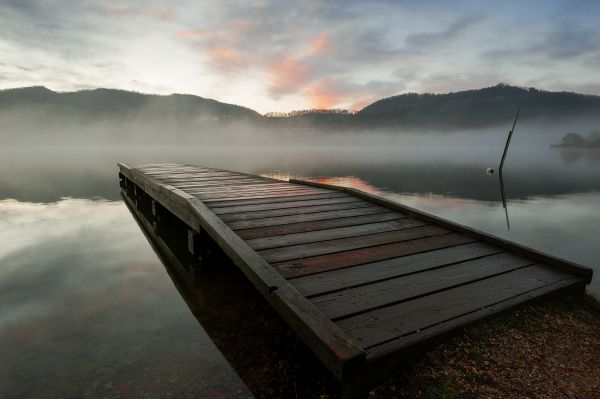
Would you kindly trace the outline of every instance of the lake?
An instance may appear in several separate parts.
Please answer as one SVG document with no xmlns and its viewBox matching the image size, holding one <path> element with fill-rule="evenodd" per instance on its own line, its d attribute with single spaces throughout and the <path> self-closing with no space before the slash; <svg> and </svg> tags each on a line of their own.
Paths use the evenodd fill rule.
<svg viewBox="0 0 600 399">
<path fill-rule="evenodd" d="M 486 168 L 498 165 L 498 146 L 477 147 L 457 144 L 447 140 L 433 149 L 426 146 L 285 148 L 59 149 L 0 149 L 0 346 L 0 397 L 60 398 L 65 397 L 249 397 L 249 392 L 192 314 L 122 200 L 119 191 L 116 162 L 128 163 L 183 162 L 285 179 L 295 177 L 346 185 L 378 194 L 434 214 L 594 268 L 596 274 L 587 292 L 600 299 L 600 151 L 553 149 L 531 146 L 516 147 L 509 153 L 504 172 L 506 210 L 503 206 L 498 175 L 486 175 Z"/>
</svg>

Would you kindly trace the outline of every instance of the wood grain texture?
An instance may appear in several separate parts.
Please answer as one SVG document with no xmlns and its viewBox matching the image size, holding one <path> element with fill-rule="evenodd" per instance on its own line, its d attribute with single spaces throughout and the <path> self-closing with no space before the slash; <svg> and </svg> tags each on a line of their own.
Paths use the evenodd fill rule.
<svg viewBox="0 0 600 399">
<path fill-rule="evenodd" d="M 401 214 L 392 212 L 384 212 L 370 215 L 358 216 L 308 222 L 302 222 L 284 225 L 251 228 L 237 231 L 238 236 L 248 240 L 256 238 L 276 236 L 321 230 L 366 224 L 403 219 L 405 216 Z"/>
<path fill-rule="evenodd" d="M 316 295 L 368 284 L 392 278 L 437 268 L 502 252 L 504 249 L 477 242 L 466 244 L 409 255 L 332 271 L 296 278 L 289 281 L 303 294 L 309 298 Z"/>
<path fill-rule="evenodd" d="M 443 291 L 433 294 L 342 320 L 338 322 L 339 326 L 358 342 L 365 349 L 426 328 L 478 310 L 485 307 L 504 301 L 533 290 L 572 277 L 568 273 L 542 265 L 535 265 Z"/>
<path fill-rule="evenodd" d="M 211 208 L 223 208 L 237 206 L 282 203 L 293 201 L 305 201 L 321 199 L 342 198 L 352 198 L 345 194 L 337 192 L 327 192 L 320 194 L 313 194 L 281 197 L 279 196 L 270 196 L 257 199 L 232 199 L 217 201 L 212 201 L 206 204 Z"/>
<path fill-rule="evenodd" d="M 212 207 L 211 209 L 215 214 L 224 215 L 235 213 L 254 212 L 259 211 L 281 209 L 287 208 L 306 207 L 322 205 L 341 204 L 351 202 L 364 202 L 364 201 L 348 196 L 344 197 L 339 197 L 320 199 L 297 201 L 289 201 L 274 203 L 270 203 L 242 205 L 225 207 Z"/>
<path fill-rule="evenodd" d="M 371 247 L 384 244 L 413 240 L 421 238 L 434 236 L 451 233 L 447 230 L 434 225 L 429 225 L 371 234 L 355 237 L 348 237 L 331 240 L 323 241 L 264 250 L 258 252 L 264 259 L 271 263 L 335 253 L 340 252 Z"/>
<path fill-rule="evenodd" d="M 410 299 L 468 283 L 517 269 L 534 263 L 534 260 L 508 253 L 502 253 L 478 259 L 409 275 L 395 278 L 319 296 L 314 297 L 310 300 L 326 315 L 334 320 L 351 316 L 356 314 L 402 302 Z"/>
<path fill-rule="evenodd" d="M 396 257 L 443 248 L 475 241 L 475 240 L 466 236 L 455 233 L 430 237 L 404 242 L 400 242 L 326 255 L 315 256 L 311 257 L 272 264 L 285 278 L 296 277 L 328 271 Z"/>
<path fill-rule="evenodd" d="M 310 213 L 327 212 L 327 211 L 353 209 L 367 207 L 372 205 L 364 201 L 356 201 L 352 202 L 338 203 L 334 204 L 296 207 L 292 207 L 258 211 L 252 211 L 220 215 L 221 219 L 227 222 L 230 222 L 240 220 L 261 219 L 278 216 L 299 215 Z"/>
<path fill-rule="evenodd" d="M 345 218 L 357 216 L 369 215 L 388 212 L 385 208 L 377 206 L 368 206 L 368 207 L 346 210 L 338 210 L 305 214 L 273 217 L 258 219 L 235 221 L 227 224 L 234 230 L 281 225 L 314 221 Z"/>
<path fill-rule="evenodd" d="M 386 222 L 373 223 L 337 228 L 285 235 L 247 240 L 248 244 L 255 250 L 260 250 L 288 246 L 316 242 L 352 237 L 403 229 L 422 226 L 426 223 L 411 219 L 403 218 L 403 219 Z"/>
</svg>

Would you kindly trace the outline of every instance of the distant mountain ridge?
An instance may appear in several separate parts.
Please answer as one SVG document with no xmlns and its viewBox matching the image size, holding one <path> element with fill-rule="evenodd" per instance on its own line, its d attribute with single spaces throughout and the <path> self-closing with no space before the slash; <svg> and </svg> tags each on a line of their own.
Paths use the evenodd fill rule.
<svg viewBox="0 0 600 399">
<path fill-rule="evenodd" d="M 582 115 L 600 115 L 600 96 L 588 95 L 566 92 L 553 92 L 540 90 L 533 88 L 523 88 L 502 84 L 481 89 L 456 92 L 445 94 L 404 94 L 379 100 L 365 107 L 357 113 L 358 119 L 365 125 L 396 125 L 428 127 L 480 127 L 504 123 L 514 117 L 518 108 L 522 110 L 522 119 L 533 119 L 538 118 L 551 119 L 564 118 Z"/>
<path fill-rule="evenodd" d="M 588 95 L 566 92 L 553 92 L 500 84 L 493 87 L 442 94 L 404 94 L 378 100 L 355 113 L 342 110 L 314 110 L 296 111 L 285 114 L 270 114 L 262 115 L 252 109 L 192 95 L 173 94 L 169 95 L 157 95 L 110 89 L 98 89 L 69 92 L 56 92 L 41 86 L 0 90 L 0 117 L 16 113 L 22 118 L 38 114 L 38 121 L 43 120 L 41 111 L 50 111 L 56 126 L 74 120 L 93 123 L 104 120 L 125 120 L 135 118 L 159 124 L 174 121 L 194 129 L 204 126 L 218 126 L 223 123 L 248 123 L 261 128 L 322 128 L 326 129 L 419 128 L 451 129 L 476 128 L 505 124 L 513 119 L 517 109 L 521 108 L 521 120 L 534 119 L 552 120 L 575 117 L 598 117 L 600 113 L 600 96 Z"/>
<path fill-rule="evenodd" d="M 41 86 L 0 90 L 0 110 L 13 108 L 34 107 L 50 107 L 55 111 L 76 113 L 80 116 L 111 117 L 126 117 L 144 111 L 158 111 L 180 117 L 190 117 L 202 115 L 209 115 L 218 119 L 231 120 L 239 118 L 246 119 L 256 119 L 262 116 L 255 111 L 241 106 L 224 103 L 215 100 L 193 95 L 177 94 L 165 95 L 145 94 L 128 91 L 102 88 L 69 92 L 56 92 Z"/>
</svg>

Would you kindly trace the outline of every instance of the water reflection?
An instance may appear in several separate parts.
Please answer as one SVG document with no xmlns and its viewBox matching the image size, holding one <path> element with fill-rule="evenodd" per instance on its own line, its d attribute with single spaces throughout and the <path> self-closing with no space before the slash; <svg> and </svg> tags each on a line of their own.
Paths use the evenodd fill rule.
<svg viewBox="0 0 600 399">
<path fill-rule="evenodd" d="M 497 159 L 497 149 L 464 147 L 459 149 L 451 148 L 444 152 L 425 148 L 399 148 L 360 149 L 350 148 L 285 149 L 275 148 L 222 149 L 218 148 L 90 150 L 21 150 L 1 153 L 0 197 L 37 202 L 54 202 L 62 197 L 120 199 L 118 187 L 115 183 L 116 163 L 184 162 L 259 174 L 268 172 L 286 176 L 357 176 L 375 186 L 392 192 L 413 193 L 430 193 L 495 202 L 499 201 L 497 180 L 484 173 L 491 161 Z M 513 146 L 504 170 L 507 199 L 525 199 L 531 196 L 551 196 L 600 190 L 600 169 L 588 150 L 576 162 L 566 163 L 561 159 L 562 152 L 554 149 L 525 149 Z"/>
<path fill-rule="evenodd" d="M 176 293 L 162 266 L 137 229 L 124 205 L 119 202 L 66 198 L 50 204 L 43 204 L 6 200 L 0 201 L 0 337 L 0 398 L 119 397 L 163 397 L 170 395 L 177 397 L 249 397 L 248 391 L 205 334 L 189 316 L 184 303 Z"/>
</svg>

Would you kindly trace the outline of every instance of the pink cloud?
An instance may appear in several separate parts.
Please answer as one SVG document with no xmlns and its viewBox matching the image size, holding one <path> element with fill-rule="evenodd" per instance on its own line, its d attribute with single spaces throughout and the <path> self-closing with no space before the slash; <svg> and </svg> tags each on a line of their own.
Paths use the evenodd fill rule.
<svg viewBox="0 0 600 399">
<path fill-rule="evenodd" d="M 330 34 L 322 34 L 315 37 L 310 40 L 309 54 L 314 55 L 326 52 L 330 47 Z"/>
<path fill-rule="evenodd" d="M 113 15 L 124 16 L 142 16 L 151 18 L 162 21 L 169 21 L 177 19 L 177 15 L 172 11 L 168 9 L 160 8 L 151 8 L 147 9 L 132 7 L 123 6 L 111 4 L 101 5 L 101 9 L 105 12 Z"/>
<path fill-rule="evenodd" d="M 180 31 L 173 33 L 173 37 L 179 39 L 195 39 L 209 37 L 213 35 L 213 31 L 203 30 L 190 30 L 186 31 Z"/>
<path fill-rule="evenodd" d="M 345 90 L 340 89 L 332 79 L 322 79 L 308 86 L 306 91 L 310 99 L 311 105 L 313 108 L 322 109 L 326 109 L 331 108 L 346 101 L 347 99 L 347 94 Z"/>
<path fill-rule="evenodd" d="M 242 55 L 236 50 L 228 47 L 220 46 L 214 46 L 207 49 L 207 53 L 210 63 L 221 72 L 228 73 L 239 71 L 245 64 Z"/>
<path fill-rule="evenodd" d="M 269 91 L 276 96 L 293 93 L 299 91 L 308 82 L 309 78 L 308 70 L 307 66 L 303 63 L 290 57 L 285 57 L 273 63 L 268 70 L 271 80 L 269 84 Z"/>
<path fill-rule="evenodd" d="M 379 99 L 379 97 L 375 96 L 368 96 L 354 101 L 350 106 L 350 110 L 357 111 L 361 110 L 362 109 L 368 105 Z"/>
</svg>

